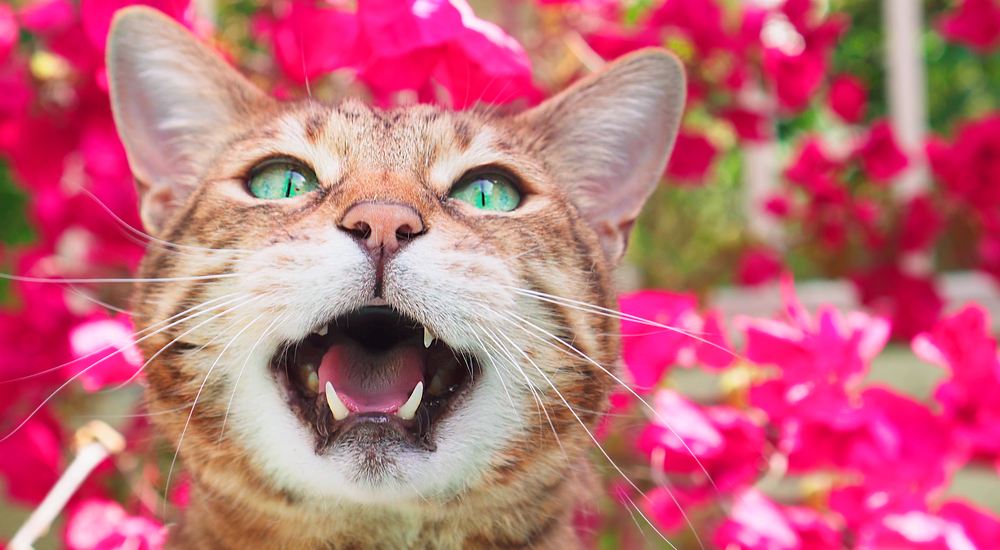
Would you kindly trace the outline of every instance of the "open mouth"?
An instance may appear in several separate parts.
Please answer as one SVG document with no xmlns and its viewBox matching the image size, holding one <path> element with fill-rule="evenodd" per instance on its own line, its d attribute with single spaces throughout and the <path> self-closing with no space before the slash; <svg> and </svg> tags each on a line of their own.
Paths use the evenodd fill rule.
<svg viewBox="0 0 1000 550">
<path fill-rule="evenodd" d="M 478 367 L 472 357 L 455 351 L 418 322 L 404 316 L 387 306 L 367 306 L 332 320 L 299 342 L 290 345 L 276 355 L 272 362 L 277 378 L 283 382 L 291 409 L 315 432 L 317 454 L 351 432 L 362 432 L 368 438 L 394 438 L 429 451 L 435 450 L 433 434 L 436 423 L 451 411 L 476 378 Z"/>
</svg>

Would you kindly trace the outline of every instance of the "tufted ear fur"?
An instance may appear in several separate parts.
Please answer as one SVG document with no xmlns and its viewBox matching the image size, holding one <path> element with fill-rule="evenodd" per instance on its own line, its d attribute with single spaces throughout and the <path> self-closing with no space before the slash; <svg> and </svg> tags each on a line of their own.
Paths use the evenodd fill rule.
<svg viewBox="0 0 1000 550">
<path fill-rule="evenodd" d="M 542 153 L 569 190 L 573 201 L 599 234 L 607 258 L 612 262 L 619 261 L 625 250 L 629 232 L 642 206 L 659 182 L 674 143 L 684 108 L 686 88 L 683 66 L 677 58 L 662 49 L 646 49 L 626 56 L 610 64 L 601 71 L 585 78 L 539 106 L 521 115 L 522 121 L 541 132 Z"/>
<path fill-rule="evenodd" d="M 196 185 L 204 167 L 236 122 L 273 101 L 172 19 L 151 8 L 138 6 L 123 9 L 116 14 L 108 37 L 107 64 L 113 115 L 139 189 L 141 218 L 148 230 L 154 234 L 160 232 L 172 209 L 182 202 Z"/>
</svg>

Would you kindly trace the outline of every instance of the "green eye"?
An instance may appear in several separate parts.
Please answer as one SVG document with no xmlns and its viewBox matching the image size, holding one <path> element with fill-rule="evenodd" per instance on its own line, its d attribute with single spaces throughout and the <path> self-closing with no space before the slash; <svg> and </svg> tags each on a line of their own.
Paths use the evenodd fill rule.
<svg viewBox="0 0 1000 550">
<path fill-rule="evenodd" d="M 296 197 L 316 190 L 320 187 L 317 178 L 313 171 L 307 167 L 297 163 L 285 162 L 272 162 L 264 165 L 254 171 L 249 180 L 248 187 L 251 194 L 258 198 L 265 199 L 279 199 Z"/>
<path fill-rule="evenodd" d="M 500 175 L 482 175 L 457 184 L 450 193 L 450 197 L 460 200 L 482 210 L 506 212 L 514 210 L 521 203 L 521 195 L 517 188 L 506 178 Z"/>
</svg>

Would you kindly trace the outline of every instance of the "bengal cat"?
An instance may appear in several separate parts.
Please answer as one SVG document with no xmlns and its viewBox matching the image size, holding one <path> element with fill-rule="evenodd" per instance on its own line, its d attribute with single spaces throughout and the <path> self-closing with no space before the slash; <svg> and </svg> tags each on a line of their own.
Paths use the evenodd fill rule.
<svg viewBox="0 0 1000 550">
<path fill-rule="evenodd" d="M 146 399 L 156 426 L 177 450 L 193 484 L 190 503 L 170 532 L 168 546 L 181 549 L 311 548 L 569 548 L 580 546 L 572 516 L 594 498 L 588 455 L 592 430 L 606 405 L 619 359 L 618 322 L 573 304 L 615 308 L 612 271 L 624 252 L 632 223 L 661 176 L 675 137 L 686 94 L 682 65 L 662 49 L 629 54 L 534 108 L 504 116 L 484 109 L 454 112 L 426 104 L 382 111 L 355 100 L 331 106 L 311 100 L 280 102 L 259 90 L 178 24 L 151 9 L 136 7 L 118 13 L 109 38 L 108 70 L 115 121 L 140 191 L 140 214 L 152 238 L 138 276 L 166 282 L 136 285 L 136 324 L 161 330 L 140 345 L 148 360 Z"/>
</svg>

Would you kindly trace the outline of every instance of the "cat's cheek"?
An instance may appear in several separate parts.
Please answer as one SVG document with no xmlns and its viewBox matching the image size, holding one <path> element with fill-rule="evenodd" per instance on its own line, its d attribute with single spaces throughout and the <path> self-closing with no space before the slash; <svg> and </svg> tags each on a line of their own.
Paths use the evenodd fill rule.
<svg viewBox="0 0 1000 550">
<path fill-rule="evenodd" d="M 240 274 L 236 290 L 259 298 L 253 308 L 271 316 L 282 316 L 283 320 L 276 329 L 276 333 L 287 341 L 299 340 L 312 331 L 319 322 L 348 312 L 373 294 L 374 278 L 369 259 L 355 242 L 337 229 L 312 232 L 308 235 L 279 242 L 254 253 L 242 260 L 237 268 Z"/>
</svg>

